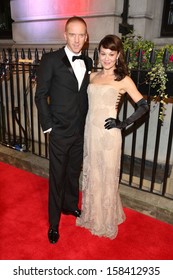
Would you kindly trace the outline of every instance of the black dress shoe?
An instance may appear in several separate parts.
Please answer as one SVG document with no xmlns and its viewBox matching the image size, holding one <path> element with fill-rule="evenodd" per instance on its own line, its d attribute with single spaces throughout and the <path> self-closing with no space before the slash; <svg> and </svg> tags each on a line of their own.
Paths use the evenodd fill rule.
<svg viewBox="0 0 173 280">
<path fill-rule="evenodd" d="M 52 228 L 52 226 L 50 226 L 48 232 L 48 238 L 50 243 L 54 244 L 58 241 L 59 237 L 59 234 L 57 229 Z"/>
<path fill-rule="evenodd" d="M 81 210 L 79 209 L 77 209 L 73 211 L 68 210 L 64 209 L 62 211 L 63 214 L 68 215 L 72 215 L 76 217 L 80 217 L 81 213 Z"/>
</svg>

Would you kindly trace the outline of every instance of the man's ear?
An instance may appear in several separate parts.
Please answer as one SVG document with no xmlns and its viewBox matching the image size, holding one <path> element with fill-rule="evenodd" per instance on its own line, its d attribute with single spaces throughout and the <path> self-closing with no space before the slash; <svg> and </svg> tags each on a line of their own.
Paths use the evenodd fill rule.
<svg viewBox="0 0 173 280">
<path fill-rule="evenodd" d="M 88 34 L 86 34 L 85 41 L 85 43 L 88 39 Z"/>
<path fill-rule="evenodd" d="M 66 31 L 65 33 L 64 31 L 64 35 L 65 41 L 67 38 Z"/>
</svg>

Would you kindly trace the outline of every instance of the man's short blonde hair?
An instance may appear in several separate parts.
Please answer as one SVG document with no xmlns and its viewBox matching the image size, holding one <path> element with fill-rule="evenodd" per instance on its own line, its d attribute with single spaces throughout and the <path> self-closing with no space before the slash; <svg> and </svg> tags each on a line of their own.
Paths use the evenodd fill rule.
<svg viewBox="0 0 173 280">
<path fill-rule="evenodd" d="M 65 26 L 65 31 L 67 31 L 68 25 L 73 22 L 80 22 L 84 24 L 86 28 L 86 33 L 87 31 L 87 25 L 84 19 L 80 17 L 76 16 L 72 16 L 74 17 L 69 18 L 66 23 Z"/>
</svg>

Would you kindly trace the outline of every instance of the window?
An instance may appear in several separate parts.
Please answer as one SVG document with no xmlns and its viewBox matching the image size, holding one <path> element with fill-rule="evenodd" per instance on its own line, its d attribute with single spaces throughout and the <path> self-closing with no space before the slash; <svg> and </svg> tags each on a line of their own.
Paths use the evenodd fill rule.
<svg viewBox="0 0 173 280">
<path fill-rule="evenodd" d="M 0 39 L 11 39 L 12 37 L 12 22 L 11 15 L 10 4 L 10 0 L 0 0 Z"/>
<path fill-rule="evenodd" d="M 168 37 L 173 37 L 173 0 L 164 0 L 164 4 L 162 20 L 161 35 L 161 36 Z"/>
</svg>

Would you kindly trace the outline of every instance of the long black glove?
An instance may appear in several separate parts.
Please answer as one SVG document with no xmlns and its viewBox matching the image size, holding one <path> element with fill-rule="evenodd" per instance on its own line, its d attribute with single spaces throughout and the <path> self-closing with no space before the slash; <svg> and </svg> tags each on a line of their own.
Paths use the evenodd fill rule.
<svg viewBox="0 0 173 280">
<path fill-rule="evenodd" d="M 128 118 L 121 122 L 119 119 L 109 118 L 105 120 L 105 126 L 104 124 L 105 129 L 117 128 L 122 129 L 126 128 L 127 126 L 139 119 L 145 114 L 149 111 L 149 107 L 147 103 L 144 98 L 142 98 L 136 103 L 137 107 L 136 111 Z"/>
</svg>

